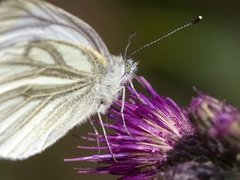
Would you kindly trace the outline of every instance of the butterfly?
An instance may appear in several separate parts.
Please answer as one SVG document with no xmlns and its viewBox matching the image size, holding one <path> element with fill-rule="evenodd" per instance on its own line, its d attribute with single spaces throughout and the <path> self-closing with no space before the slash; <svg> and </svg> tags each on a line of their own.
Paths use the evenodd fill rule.
<svg viewBox="0 0 240 180">
<path fill-rule="evenodd" d="M 136 64 L 132 60 L 110 54 L 104 42 L 94 30 L 90 26 L 80 19 L 57 7 L 43 0 L 8 0 L 0 3 L 0 113 L 0 158 L 14 160 L 25 159 L 36 154 L 40 153 L 53 144 L 67 133 L 71 129 L 75 126 L 83 123 L 92 115 L 98 113 L 104 114 L 110 106 L 120 95 L 125 84 L 129 82 L 135 74 L 136 68 Z"/>
</svg>

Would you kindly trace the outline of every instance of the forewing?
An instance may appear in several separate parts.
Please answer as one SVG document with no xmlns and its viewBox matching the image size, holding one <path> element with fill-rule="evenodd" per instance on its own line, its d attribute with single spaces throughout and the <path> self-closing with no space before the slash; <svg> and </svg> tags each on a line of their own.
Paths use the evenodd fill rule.
<svg viewBox="0 0 240 180">
<path fill-rule="evenodd" d="M 93 52 L 80 46 L 57 41 L 39 41 L 26 44 L 19 44 L 3 52 L 0 59 L 0 157 L 10 159 L 23 159 L 41 152 L 64 135 L 74 126 L 84 121 L 89 116 L 97 111 L 96 96 L 97 79 L 104 69 L 104 59 Z"/>
<path fill-rule="evenodd" d="M 5 48 L 10 47 L 17 42 L 25 42 L 50 39 L 68 42 L 75 42 L 96 51 L 102 55 L 111 63 L 112 59 L 107 48 L 102 40 L 96 32 L 87 24 L 83 21 L 67 12 L 44 1 L 40 0 L 9 0 L 0 3 L 0 51 Z"/>
</svg>

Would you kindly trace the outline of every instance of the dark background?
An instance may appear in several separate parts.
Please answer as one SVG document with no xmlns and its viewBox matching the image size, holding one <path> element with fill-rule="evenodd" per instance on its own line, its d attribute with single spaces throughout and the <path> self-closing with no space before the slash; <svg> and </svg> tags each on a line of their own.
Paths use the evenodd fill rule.
<svg viewBox="0 0 240 180">
<path fill-rule="evenodd" d="M 215 0 L 182 1 L 164 0 L 78 0 L 51 0 L 52 3 L 57 5 L 74 14 L 88 23 L 98 32 L 108 47 L 111 53 L 116 55 L 124 52 L 128 37 L 129 32 L 133 31 L 137 32 L 137 36 L 133 40 L 129 51 L 132 52 L 140 46 L 159 37 L 176 28 L 188 22 L 201 14 L 205 20 L 198 24 L 174 35 L 137 54 L 134 59 L 139 62 L 137 75 L 142 75 L 149 80 L 161 95 L 172 97 L 178 103 L 183 106 L 187 105 L 194 94 L 193 86 L 213 96 L 227 100 L 236 106 L 240 106 L 239 94 L 240 90 L 239 80 L 240 76 L 239 70 L 240 66 L 240 10 L 239 1 Z M 92 164 L 80 163 L 64 163 L 63 159 L 69 157 L 75 157 L 82 156 L 86 153 L 81 150 L 77 150 L 75 146 L 85 143 L 70 135 L 74 134 L 83 135 L 92 130 L 88 122 L 86 124 L 76 128 L 57 143 L 41 154 L 33 157 L 28 160 L 12 162 L 6 161 L 0 161 L 0 180 L 56 180 L 99 179 L 103 178 L 110 179 L 114 179 L 114 176 L 94 175 L 78 175 L 73 169 L 73 167 L 88 167 Z"/>
</svg>

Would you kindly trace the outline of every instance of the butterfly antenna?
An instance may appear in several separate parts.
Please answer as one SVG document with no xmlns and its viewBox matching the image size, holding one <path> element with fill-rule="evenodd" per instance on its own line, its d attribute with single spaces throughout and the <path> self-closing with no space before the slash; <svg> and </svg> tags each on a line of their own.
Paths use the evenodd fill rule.
<svg viewBox="0 0 240 180">
<path fill-rule="evenodd" d="M 124 60 L 128 59 L 127 58 L 127 52 L 130 46 L 132 38 L 136 36 L 136 33 L 135 32 L 131 32 L 129 35 L 128 40 L 128 42 L 124 52 Z"/>
<path fill-rule="evenodd" d="M 188 27 L 196 24 L 202 20 L 202 16 L 199 16 L 190 22 L 180 27 L 179 27 L 176 29 L 157 39 L 149 43 L 148 43 L 136 50 L 127 57 L 130 58 L 137 53 L 150 46 L 164 39 L 169 36 L 170 36 L 175 33 L 184 29 Z"/>
</svg>

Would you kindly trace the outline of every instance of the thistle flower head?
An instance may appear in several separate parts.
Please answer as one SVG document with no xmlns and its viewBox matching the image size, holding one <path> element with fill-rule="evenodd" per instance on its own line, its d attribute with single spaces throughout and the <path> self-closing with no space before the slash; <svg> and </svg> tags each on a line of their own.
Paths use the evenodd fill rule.
<svg viewBox="0 0 240 180">
<path fill-rule="evenodd" d="M 202 133 L 207 133 L 210 137 L 214 138 L 218 138 L 223 143 L 235 148 L 239 151 L 240 149 L 240 111 L 233 106 L 217 99 L 200 93 L 197 97 L 193 98 L 191 105 L 189 109 L 195 120 L 196 125 Z"/>
<path fill-rule="evenodd" d="M 225 101 L 221 101 L 215 98 L 204 94 L 200 92 L 199 92 L 197 97 L 193 98 L 189 109 L 191 114 L 196 118 L 200 119 L 204 121 L 211 120 L 215 119 L 219 114 L 220 113 L 227 113 L 236 112 L 237 110 L 236 108 L 231 105 L 227 104 Z M 206 124 L 207 126 L 209 125 L 207 124 Z"/>
<path fill-rule="evenodd" d="M 211 128 L 209 132 L 212 137 L 219 137 L 224 139 L 228 141 L 230 144 L 235 145 L 240 151 L 240 112 L 235 112 L 233 113 L 223 113 L 219 114 L 216 118 L 215 128 Z"/>
<path fill-rule="evenodd" d="M 124 116 L 129 133 L 126 132 L 123 123 L 122 115 L 120 111 L 122 103 L 120 100 L 114 103 L 114 104 L 109 111 L 108 116 L 114 122 L 105 125 L 106 128 L 113 132 L 107 136 L 113 153 L 117 161 L 113 161 L 111 154 L 107 151 L 103 154 L 98 154 L 86 157 L 67 159 L 67 161 L 85 161 L 98 162 L 108 164 L 107 166 L 103 167 L 84 169 L 79 169 L 79 173 L 98 173 L 100 174 L 105 173 L 109 174 L 120 175 L 125 179 L 153 179 L 156 175 L 159 169 L 167 160 L 167 152 L 173 149 L 176 142 L 183 137 L 194 133 L 194 129 L 184 111 L 172 100 L 158 95 L 154 89 L 150 85 L 143 77 L 136 78 L 147 91 L 148 96 L 140 93 L 137 94 L 130 86 L 129 89 L 130 93 L 124 105 Z M 105 143 L 105 140 L 103 136 L 98 136 L 101 142 Z M 108 149 L 105 144 L 100 148 Z M 97 147 L 89 147 L 89 149 L 97 149 Z"/>
</svg>

